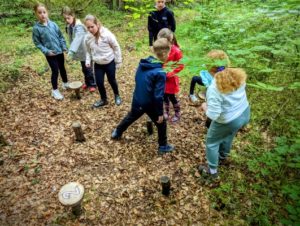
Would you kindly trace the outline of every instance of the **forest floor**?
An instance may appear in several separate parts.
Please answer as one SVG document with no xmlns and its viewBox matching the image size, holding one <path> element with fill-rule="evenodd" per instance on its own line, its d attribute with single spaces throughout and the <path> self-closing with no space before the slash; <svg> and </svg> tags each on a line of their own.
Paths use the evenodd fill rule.
<svg viewBox="0 0 300 226">
<path fill-rule="evenodd" d="M 182 111 L 182 117 L 179 123 L 175 124 L 168 123 L 168 140 L 177 147 L 173 153 L 161 156 L 157 154 L 157 136 L 155 132 L 152 136 L 147 135 L 144 116 L 131 126 L 124 134 L 121 141 L 110 140 L 112 130 L 130 109 L 134 80 L 134 73 L 139 60 L 134 52 L 124 50 L 123 55 L 124 60 L 123 67 L 117 72 L 120 91 L 123 101 L 121 106 L 115 106 L 109 83 L 106 84 L 110 104 L 100 109 L 92 109 L 91 105 L 100 97 L 98 93 L 81 92 L 82 100 L 75 100 L 72 91 L 64 91 L 65 100 L 55 101 L 50 95 L 50 71 L 40 76 L 28 66 L 23 68 L 21 79 L 1 97 L 0 123 L 2 132 L 9 142 L 8 146 L 2 147 L 1 155 L 0 184 L 1 189 L 0 204 L 0 225 L 41 225 L 50 224 L 75 225 L 81 224 L 86 225 L 126 225 L 130 224 L 155 225 L 207 224 L 207 222 L 220 222 L 222 216 L 210 207 L 204 187 L 200 185 L 196 168 L 197 164 L 205 162 L 204 139 L 206 133 L 204 116 L 199 107 L 190 106 L 186 93 L 179 94 Z M 77 219 L 58 202 L 58 190 L 65 184 L 75 180 L 85 187 L 85 195 L 83 203 L 84 213 Z M 161 193 L 159 178 L 164 175 L 171 177 L 172 191 L 170 197 L 164 197 Z M 72 128 L 73 121 L 79 121 L 82 125 L 86 139 L 85 143 L 76 143 Z M 67 66 L 70 81 L 83 79 L 77 63 L 73 62 Z"/>
</svg>

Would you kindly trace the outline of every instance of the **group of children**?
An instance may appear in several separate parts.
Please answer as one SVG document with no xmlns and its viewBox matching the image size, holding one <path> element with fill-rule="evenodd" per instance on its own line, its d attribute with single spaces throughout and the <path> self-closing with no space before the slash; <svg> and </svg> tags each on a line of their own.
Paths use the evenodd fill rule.
<svg viewBox="0 0 300 226">
<path fill-rule="evenodd" d="M 48 18 L 47 8 L 42 4 L 37 4 L 34 8 L 38 21 L 33 28 L 33 42 L 44 54 L 51 68 L 52 97 L 59 100 L 64 98 L 57 86 L 58 74 L 61 73 L 63 90 L 69 88 L 68 78 L 64 65 L 64 52 L 68 52 L 68 57 L 80 61 L 85 80 L 85 83 L 82 88 L 94 92 L 97 86 L 100 94 L 100 100 L 94 103 L 92 107 L 96 108 L 109 104 L 104 83 L 105 73 L 115 95 L 115 105 L 122 104 L 116 79 L 116 69 L 120 68 L 122 64 L 121 50 L 116 38 L 108 29 L 103 26 L 94 15 L 86 15 L 83 25 L 75 16 L 74 12 L 68 7 L 63 7 L 62 14 L 67 24 L 66 30 L 71 44 L 69 50 L 58 26 Z M 155 55 L 141 60 L 137 69 L 135 79 L 135 87 L 130 111 L 112 132 L 111 139 L 119 139 L 128 127 L 145 113 L 157 127 L 158 135 L 158 153 L 166 153 L 174 150 L 174 146 L 167 142 L 167 119 L 176 124 L 180 119 L 180 105 L 176 95 L 179 91 L 179 78 L 177 74 L 184 69 L 184 65 L 179 63 L 182 53 L 176 39 L 174 32 L 176 28 L 176 24 L 173 13 L 165 5 L 165 0 L 156 0 L 156 10 L 150 13 L 148 18 L 149 44 Z M 228 157 L 233 138 L 239 129 L 248 123 L 250 116 L 250 110 L 246 95 L 245 89 L 246 73 L 240 69 L 229 68 L 229 58 L 223 50 L 212 50 L 206 55 L 213 60 L 221 60 L 225 62 L 223 66 L 210 65 L 208 71 L 201 71 L 199 76 L 194 76 L 191 82 L 189 99 L 193 102 L 199 101 L 194 93 L 195 83 L 208 87 L 205 96 L 207 102 L 202 104 L 202 108 L 212 121 L 209 127 L 206 140 L 206 154 L 208 165 L 200 165 L 198 169 L 202 176 L 209 179 L 218 179 L 217 169 L 218 163 Z M 163 69 L 168 61 L 173 63 L 167 73 Z M 170 102 L 172 103 L 175 113 L 173 117 L 170 116 Z"/>
</svg>

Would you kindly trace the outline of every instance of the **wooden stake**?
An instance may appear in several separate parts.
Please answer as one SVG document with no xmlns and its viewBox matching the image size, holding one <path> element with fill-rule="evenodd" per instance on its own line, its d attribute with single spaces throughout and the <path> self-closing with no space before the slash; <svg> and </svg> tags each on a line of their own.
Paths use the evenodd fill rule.
<svg viewBox="0 0 300 226">
<path fill-rule="evenodd" d="M 76 141 L 80 142 L 84 142 L 85 140 L 85 139 L 81 126 L 81 124 L 77 121 L 78 122 L 74 122 L 72 126 L 75 133 L 76 139 Z"/>
<path fill-rule="evenodd" d="M 166 196 L 169 196 L 170 192 L 170 181 L 169 177 L 165 176 L 162 176 L 160 179 L 162 187 L 162 194 Z"/>
</svg>

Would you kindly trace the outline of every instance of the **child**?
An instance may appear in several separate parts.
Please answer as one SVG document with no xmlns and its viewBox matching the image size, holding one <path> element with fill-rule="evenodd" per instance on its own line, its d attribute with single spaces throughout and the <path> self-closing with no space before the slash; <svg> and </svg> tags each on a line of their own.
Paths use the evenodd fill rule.
<svg viewBox="0 0 300 226">
<path fill-rule="evenodd" d="M 171 45 L 171 50 L 168 57 L 167 62 L 171 62 L 169 61 L 175 62 L 174 66 L 173 71 L 167 72 L 167 76 L 166 83 L 164 99 L 165 107 L 165 111 L 164 116 L 166 120 L 169 118 L 169 113 L 170 101 L 171 101 L 175 112 L 175 116 L 170 120 L 173 122 L 177 122 L 180 118 L 180 105 L 177 99 L 176 98 L 175 94 L 179 92 L 179 79 L 177 75 L 176 74 L 180 72 L 184 67 L 184 65 L 182 64 L 176 65 L 176 64 L 182 57 L 182 53 L 176 40 L 175 36 L 171 30 L 167 28 L 162 28 L 158 34 L 158 38 L 165 38 L 169 41 L 172 46 Z"/>
<path fill-rule="evenodd" d="M 63 52 L 67 50 L 66 43 L 64 38 L 57 24 L 49 20 L 48 16 L 48 12 L 46 8 L 43 4 L 39 3 L 34 6 L 34 11 L 38 20 L 33 27 L 33 31 L 32 38 L 34 43 L 37 48 L 41 50 L 46 57 L 52 72 L 51 80 L 52 86 L 52 96 L 58 100 L 62 100 L 63 96 L 58 89 L 58 77 L 59 71 L 63 81 L 63 89 L 69 88 L 68 80 L 64 64 L 64 56 Z"/>
<path fill-rule="evenodd" d="M 202 103 L 202 108 L 206 113 L 207 117 L 211 119 L 212 121 L 207 133 L 206 142 L 206 156 L 208 163 L 208 167 L 205 165 L 200 165 L 198 169 L 203 178 L 209 180 L 209 182 L 217 182 L 218 178 L 217 168 L 220 161 L 224 160 L 228 157 L 234 137 L 239 129 L 247 124 L 250 118 L 250 109 L 245 90 L 247 74 L 242 69 L 230 68 L 226 68 L 226 69 L 216 74 L 214 80 L 207 90 L 207 103 Z"/>
<path fill-rule="evenodd" d="M 176 26 L 176 24 L 173 12 L 166 7 L 165 4 L 166 0 L 156 0 L 156 10 L 149 13 L 148 20 L 149 42 L 149 46 L 151 47 L 153 43 L 157 38 L 157 36 L 159 32 L 162 28 L 168 28 L 173 32 L 175 32 Z"/>
<path fill-rule="evenodd" d="M 226 61 L 224 66 L 216 66 L 214 65 L 210 67 L 209 71 L 204 70 L 200 71 L 200 76 L 194 76 L 192 79 L 190 86 L 190 94 L 189 96 L 191 101 L 194 103 L 198 102 L 198 98 L 194 95 L 194 91 L 195 85 L 196 83 L 207 88 L 209 87 L 213 80 L 213 78 L 216 73 L 225 69 L 225 66 L 229 66 L 229 59 L 227 55 L 224 51 L 220 50 L 211 50 L 207 55 L 207 57 L 211 60 L 222 60 Z M 205 95 L 204 94 L 201 98 L 205 99 Z"/>
<path fill-rule="evenodd" d="M 68 54 L 73 60 L 78 60 L 80 61 L 85 80 L 85 84 L 81 87 L 86 90 L 88 87 L 90 92 L 94 92 L 96 90 L 95 87 L 96 85 L 94 79 L 93 71 L 91 67 L 89 68 L 86 67 L 85 64 L 86 53 L 84 43 L 84 39 L 87 32 L 85 27 L 78 18 L 76 20 L 75 13 L 67 6 L 62 9 L 62 14 L 67 24 L 66 30 L 69 37 L 70 42 L 70 46 Z"/>
<path fill-rule="evenodd" d="M 92 15 L 87 15 L 85 18 L 85 24 L 87 28 L 90 33 L 86 36 L 85 43 L 87 49 L 86 60 L 86 65 L 88 68 L 91 67 L 91 60 L 95 61 L 94 62 L 94 69 L 96 81 L 99 91 L 101 98 L 102 99 L 93 104 L 93 108 L 98 108 L 108 104 L 106 92 L 104 85 L 104 75 L 106 74 L 109 82 L 113 90 L 115 97 L 115 104 L 119 106 L 122 102 L 119 94 L 118 85 L 116 79 L 115 72 L 116 74 L 116 68 L 120 68 L 122 63 L 121 50 L 116 38 L 107 28 L 103 27 L 96 17 Z"/>
<path fill-rule="evenodd" d="M 163 115 L 163 100 L 166 77 L 166 73 L 162 69 L 162 63 L 158 62 L 154 57 L 151 56 L 141 60 L 138 67 L 135 78 L 136 84 L 133 96 L 131 110 L 124 119 L 123 119 L 112 133 L 112 139 L 119 139 L 128 127 L 145 113 L 149 116 L 156 126 L 158 131 L 158 141 L 159 145 L 158 152 L 161 154 L 173 151 L 174 147 L 167 143 L 167 137 L 166 133 L 167 125 Z M 166 62 L 170 48 L 168 40 L 163 38 L 155 41 L 153 47 L 154 52 L 158 59 L 163 62 Z"/>
</svg>

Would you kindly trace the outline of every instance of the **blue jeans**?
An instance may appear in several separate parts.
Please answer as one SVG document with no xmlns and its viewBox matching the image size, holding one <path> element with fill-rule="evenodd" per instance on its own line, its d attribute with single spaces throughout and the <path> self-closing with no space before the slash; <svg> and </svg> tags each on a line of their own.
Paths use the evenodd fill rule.
<svg viewBox="0 0 300 226">
<path fill-rule="evenodd" d="M 226 124 L 222 124 L 215 121 L 212 121 L 207 133 L 206 142 L 206 156 L 208 164 L 211 169 L 216 169 L 218 166 L 219 158 L 226 158 L 229 154 L 232 144 L 234 138 L 239 129 L 249 123 L 250 117 L 250 107 L 248 107 L 239 117 L 230 122 Z"/>
</svg>

